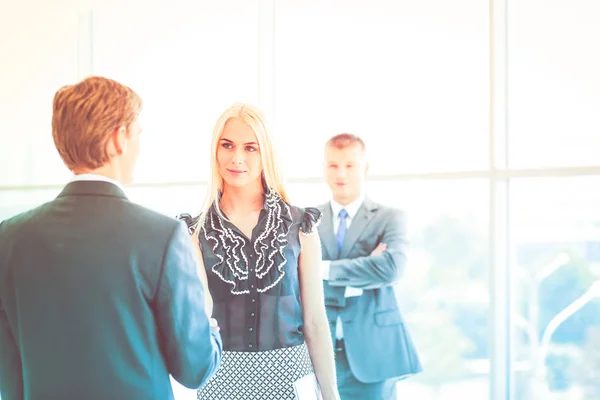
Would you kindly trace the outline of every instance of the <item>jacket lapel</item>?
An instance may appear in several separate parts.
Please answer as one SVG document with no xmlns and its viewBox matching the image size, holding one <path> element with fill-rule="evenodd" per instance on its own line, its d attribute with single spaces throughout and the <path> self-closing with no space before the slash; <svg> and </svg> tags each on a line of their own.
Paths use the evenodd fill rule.
<svg viewBox="0 0 600 400">
<path fill-rule="evenodd" d="M 337 247 L 336 239 L 333 230 L 333 220 L 332 211 L 330 203 L 326 203 L 322 208 L 323 216 L 321 223 L 319 226 L 320 234 L 320 238 L 323 244 L 323 246 L 327 254 L 324 254 L 324 259 L 331 260 L 335 260 L 339 258 L 339 251 Z"/>
<path fill-rule="evenodd" d="M 371 201 L 367 198 L 365 199 L 351 223 L 343 243 L 343 244 L 339 259 L 346 259 L 359 238 L 374 215 L 374 212 L 377 208 L 376 204 Z"/>
</svg>

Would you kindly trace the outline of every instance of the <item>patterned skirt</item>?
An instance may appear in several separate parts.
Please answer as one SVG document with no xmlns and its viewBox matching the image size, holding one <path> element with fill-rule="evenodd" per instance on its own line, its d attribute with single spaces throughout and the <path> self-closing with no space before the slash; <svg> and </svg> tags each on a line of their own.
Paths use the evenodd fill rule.
<svg viewBox="0 0 600 400">
<path fill-rule="evenodd" d="M 221 366 L 215 375 L 209 380 L 205 386 L 198 390 L 197 400 L 246 400 L 250 399 L 263 400 L 295 400 L 293 384 L 296 380 L 313 372 L 313 368 L 306 345 L 302 344 L 296 346 L 260 352 L 246 352 L 224 351 Z"/>
</svg>

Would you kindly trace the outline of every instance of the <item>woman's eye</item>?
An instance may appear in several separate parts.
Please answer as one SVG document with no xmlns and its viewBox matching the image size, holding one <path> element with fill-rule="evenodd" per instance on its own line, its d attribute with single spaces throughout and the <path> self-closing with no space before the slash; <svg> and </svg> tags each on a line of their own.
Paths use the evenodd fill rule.
<svg viewBox="0 0 600 400">
<path fill-rule="evenodd" d="M 229 143 L 225 142 L 223 144 L 222 142 L 222 147 L 226 149 L 230 149 L 234 147 Z"/>
<path fill-rule="evenodd" d="M 247 145 L 246 150 L 250 152 L 254 152 L 257 151 L 257 148 L 252 146 L 248 146 Z"/>
</svg>

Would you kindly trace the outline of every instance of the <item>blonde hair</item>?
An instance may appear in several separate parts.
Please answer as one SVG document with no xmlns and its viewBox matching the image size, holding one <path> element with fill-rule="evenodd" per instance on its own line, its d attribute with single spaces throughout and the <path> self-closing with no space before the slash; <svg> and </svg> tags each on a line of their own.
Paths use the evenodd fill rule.
<svg viewBox="0 0 600 400">
<path fill-rule="evenodd" d="M 275 152 L 271 135 L 262 112 L 255 106 L 243 103 L 236 103 L 225 110 L 218 119 L 213 131 L 210 155 L 210 169 L 211 173 L 206 196 L 202 209 L 200 217 L 194 227 L 194 231 L 197 236 L 203 224 L 207 213 L 214 203 L 218 213 L 222 216 L 218 203 L 223 190 L 223 179 L 219 172 L 217 162 L 217 152 L 220 139 L 226 123 L 231 119 L 238 119 L 251 127 L 256 136 L 260 151 L 263 170 L 262 175 L 262 181 L 265 189 L 281 197 L 284 201 L 289 203 L 289 199 L 285 189 L 279 163 Z"/>
<path fill-rule="evenodd" d="M 97 76 L 87 78 L 77 84 L 65 86 L 57 91 L 53 100 L 52 133 L 55 145 L 65 165 L 72 171 L 80 168 L 91 169 L 99 168 L 109 162 L 110 158 L 106 150 L 106 145 L 112 133 L 121 126 L 127 126 L 134 122 L 142 108 L 142 102 L 140 98 L 132 89 L 113 80 Z"/>
</svg>

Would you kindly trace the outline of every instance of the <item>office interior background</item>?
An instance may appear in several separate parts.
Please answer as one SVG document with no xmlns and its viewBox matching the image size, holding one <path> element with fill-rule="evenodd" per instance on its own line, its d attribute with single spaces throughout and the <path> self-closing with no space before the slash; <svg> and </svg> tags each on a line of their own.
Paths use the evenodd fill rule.
<svg viewBox="0 0 600 400">
<path fill-rule="evenodd" d="M 527 400 L 550 399 L 600 399 L 600 73 L 600 3 L 596 0 L 335 0 L 170 0 L 83 0 L 0 0 L 0 221 L 54 198 L 70 178 L 53 145 L 50 126 L 52 97 L 58 88 L 93 74 L 115 79 L 135 89 L 143 97 L 143 146 L 134 183 L 125 189 L 130 199 L 168 215 L 199 212 L 208 178 L 208 156 L 213 125 L 221 112 L 235 100 L 256 103 L 264 110 L 274 130 L 292 200 L 302 206 L 320 204 L 330 199 L 321 174 L 325 139 L 340 132 L 353 132 L 365 138 L 370 160 L 367 194 L 373 199 L 405 210 L 409 217 L 410 254 L 408 268 L 397 288 L 399 301 L 423 361 L 425 372 L 397 384 L 400 399 Z"/>
</svg>

